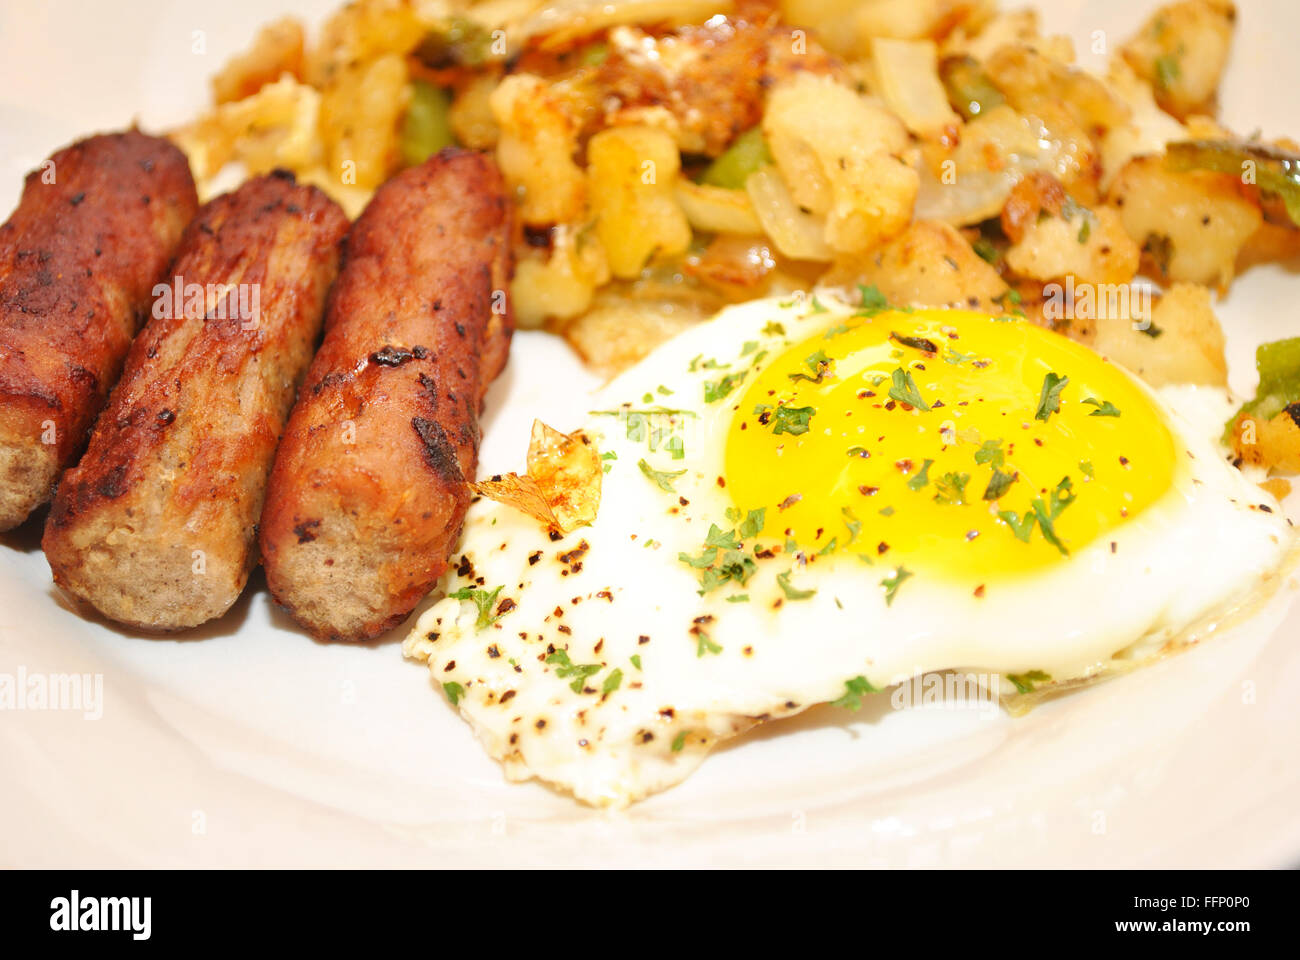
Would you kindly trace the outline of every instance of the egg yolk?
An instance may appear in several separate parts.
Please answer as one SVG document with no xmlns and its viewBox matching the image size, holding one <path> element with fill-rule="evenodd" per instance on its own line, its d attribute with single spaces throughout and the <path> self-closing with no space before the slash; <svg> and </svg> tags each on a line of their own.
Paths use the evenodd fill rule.
<svg viewBox="0 0 1300 960">
<path fill-rule="evenodd" d="M 1087 348 L 1022 320 L 947 310 L 889 311 L 829 320 L 826 330 L 784 351 L 748 383 L 729 427 L 725 455 L 727 488 L 740 510 L 766 509 L 761 539 L 776 540 L 805 554 L 856 552 L 874 563 L 963 578 L 1027 572 L 1057 563 L 1146 508 L 1170 489 L 1176 465 L 1174 440 L 1162 414 L 1130 377 Z"/>
</svg>

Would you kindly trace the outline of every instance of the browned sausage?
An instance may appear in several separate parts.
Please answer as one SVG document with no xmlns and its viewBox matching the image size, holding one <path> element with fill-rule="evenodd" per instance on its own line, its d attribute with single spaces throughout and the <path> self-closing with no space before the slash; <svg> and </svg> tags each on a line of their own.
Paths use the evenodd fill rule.
<svg viewBox="0 0 1300 960">
<path fill-rule="evenodd" d="M 449 150 L 399 175 L 380 188 L 349 234 L 344 265 L 330 298 L 324 343 L 314 360 L 277 455 L 261 525 L 261 543 L 268 584 L 275 599 L 317 637 L 355 640 L 374 636 L 402 621 L 442 574 L 469 501 L 465 481 L 475 476 L 479 435 L 477 420 L 486 388 L 504 366 L 513 325 L 504 298 L 512 265 L 510 249 L 511 210 L 496 166 L 479 154 Z"/>
<path fill-rule="evenodd" d="M 164 273 L 183 230 L 198 208 L 194 183 L 185 156 L 169 142 L 134 131 L 88 138 L 55 153 L 42 167 L 28 175 L 18 208 L 0 230 L 0 531 L 15 527 L 48 498 L 60 471 L 76 457 L 119 372 L 132 339 L 148 311 L 152 288 Z"/>
<path fill-rule="evenodd" d="M 57 584 L 112 619 L 148 629 L 176 630 L 221 616 L 240 595 L 255 560 L 255 530 L 276 445 L 320 330 L 326 292 L 337 272 L 338 252 L 348 221 L 337 205 L 317 189 L 296 185 L 291 174 L 271 174 L 207 203 L 183 238 L 169 288 L 155 302 L 152 316 L 130 351 L 122 377 L 92 435 L 87 452 L 60 482 L 42 541 Z"/>
</svg>

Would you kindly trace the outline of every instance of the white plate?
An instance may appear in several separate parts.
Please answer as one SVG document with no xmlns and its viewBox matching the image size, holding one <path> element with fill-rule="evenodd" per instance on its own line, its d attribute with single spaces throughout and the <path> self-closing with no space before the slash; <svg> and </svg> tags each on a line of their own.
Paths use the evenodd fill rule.
<svg viewBox="0 0 1300 960">
<path fill-rule="evenodd" d="M 259 577 L 228 617 L 182 639 L 143 639 L 73 613 L 52 587 L 35 529 L 0 538 L 0 674 L 89 674 L 103 677 L 102 718 L 66 711 L 0 711 L 0 865 L 944 865 L 1272 865 L 1300 863 L 1300 610 L 1289 610 L 1294 583 L 1257 618 L 1169 662 L 1051 703 L 1024 717 L 935 709 L 892 710 L 883 696 L 857 716 L 822 708 L 721 749 L 685 784 L 621 813 L 594 812 L 536 784 L 509 785 L 444 699 L 431 691 L 425 669 L 400 658 L 400 631 L 361 647 L 314 643 L 271 607 Z M 8 0 L 0 5 L 0 211 L 12 209 L 22 173 L 69 139 L 139 119 L 148 129 L 179 122 L 206 102 L 206 78 L 266 20 L 286 10 L 319 22 L 334 0 L 208 2 L 119 1 L 113 4 Z M 1300 134 L 1300 118 L 1290 94 L 1300 83 L 1300 68 L 1290 48 L 1300 29 L 1300 7 L 1243 0 L 1234 59 L 1223 90 L 1223 114 L 1238 131 Z M 562 344 L 543 335 L 521 335 L 506 377 L 490 396 L 484 468 L 517 467 L 534 414 L 563 425 L 585 407 L 578 387 L 595 385 Z M 1252 390 L 1254 344 L 1296 332 L 1300 279 L 1270 267 L 1249 272 L 1222 306 L 1234 387 Z M 1110 44 L 1130 34 L 1148 4 L 1072 1 L 1044 4 L 1048 26 L 1072 34 L 1086 64 L 1099 29 Z"/>
</svg>

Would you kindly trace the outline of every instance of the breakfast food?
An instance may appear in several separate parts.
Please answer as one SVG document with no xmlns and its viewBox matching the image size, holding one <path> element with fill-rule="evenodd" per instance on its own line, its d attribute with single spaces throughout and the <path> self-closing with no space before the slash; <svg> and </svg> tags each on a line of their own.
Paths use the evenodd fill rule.
<svg viewBox="0 0 1300 960">
<path fill-rule="evenodd" d="M 1075 685 L 1168 653 L 1279 581 L 1295 541 L 1276 501 L 1226 462 L 1215 447 L 1230 406 L 1226 391 L 1175 384 L 1154 390 L 1090 350 L 1014 315 L 888 308 L 870 287 L 852 306 L 833 298 L 737 305 L 663 346 L 596 395 L 584 427 L 606 464 L 595 521 L 563 535 L 514 508 L 485 500 L 470 508 L 458 564 L 443 579 L 446 596 L 423 615 L 405 642 L 512 778 L 542 777 L 593 804 L 619 806 L 683 779 L 718 742 L 757 724 L 833 701 L 852 708 L 865 696 L 924 672 L 970 670 L 1013 699 Z"/>
<path fill-rule="evenodd" d="M 256 561 L 255 531 L 276 446 L 321 327 L 326 292 L 337 271 L 340 242 L 349 224 L 340 208 L 318 189 L 296 184 L 291 173 L 258 177 L 205 205 L 184 235 L 170 281 L 161 285 L 152 316 L 130 350 L 123 375 L 93 433 L 85 456 L 60 482 L 42 542 L 57 584 L 113 620 L 149 630 L 180 630 L 223 615 L 238 598 Z"/>
<path fill-rule="evenodd" d="M 401 621 L 442 574 L 469 501 L 467 482 L 475 477 L 479 437 L 478 418 L 486 389 L 505 365 L 513 325 L 505 294 L 510 274 L 511 212 L 498 171 L 480 154 L 450 149 L 395 177 L 379 190 L 348 236 L 345 261 L 330 299 L 324 343 L 315 357 L 277 454 L 259 534 L 270 593 L 296 620 L 318 637 L 353 640 L 373 637 Z"/>
<path fill-rule="evenodd" d="M 355 207 L 392 173 L 450 142 L 493 152 L 525 229 L 513 239 L 518 266 L 511 290 L 518 323 L 562 334 L 593 369 L 617 373 L 669 337 L 734 303 L 821 286 L 851 293 L 859 283 L 874 284 L 894 302 L 998 310 L 992 299 L 1016 298 L 1029 318 L 1091 345 L 1098 340 L 1093 318 L 1060 315 L 1047 289 L 1067 282 L 1108 287 L 1126 304 L 1148 288 L 1138 275 L 1204 292 L 1223 291 L 1248 267 L 1300 255 L 1300 148 L 1270 131 L 1246 137 L 1216 116 L 1216 94 L 1238 19 L 1229 0 L 1183 0 L 1156 8 L 1132 38 L 1095 29 L 1087 52 L 1110 59 L 1102 71 L 1082 70 L 1070 39 L 1045 33 L 1035 10 L 1002 8 L 993 0 L 457 0 L 431 5 L 392 0 L 359 0 L 341 7 L 309 42 L 291 19 L 272 25 L 217 78 L 214 109 L 174 134 L 207 184 L 231 163 L 288 165 Z M 1132 340 L 1128 355 L 1153 370 L 1180 353 L 1181 336 Z M 1164 312 L 1176 322 L 1195 291 Z"/>
<path fill-rule="evenodd" d="M 0 230 L 0 531 L 14 528 L 49 498 L 59 474 L 81 451 L 150 303 L 151 289 L 164 272 L 184 228 L 198 207 L 195 186 L 184 155 L 167 141 L 134 131 L 90 137 L 59 151 L 27 177 L 19 206 Z"/>
<path fill-rule="evenodd" d="M 114 619 L 149 629 L 179 629 L 222 614 L 242 590 L 258 544 L 271 597 L 317 639 L 364 641 L 398 625 L 431 596 L 404 646 L 514 779 L 537 777 L 597 806 L 621 806 L 680 781 L 723 739 L 825 703 L 853 709 L 888 686 L 942 671 L 967 677 L 1011 711 L 1182 650 L 1259 604 L 1293 569 L 1297 542 L 1279 501 L 1300 464 L 1300 337 L 1257 345 L 1258 392 L 1233 397 L 1216 301 L 1246 269 L 1300 256 L 1300 145 L 1236 133 L 1215 113 L 1237 17 L 1230 0 L 1180 0 L 1160 8 L 1124 43 L 1092 35 L 1103 71 L 1083 70 L 1068 39 L 1044 34 L 1034 11 L 998 11 L 995 0 L 353 0 L 312 37 L 291 17 L 270 25 L 213 80 L 213 108 L 169 135 L 187 154 L 205 199 L 232 173 L 259 178 L 209 206 L 188 234 L 180 268 L 223 286 L 195 312 L 156 318 L 141 337 L 84 459 L 61 484 L 44 538 L 56 582 Z M 583 422 L 535 423 L 524 471 L 476 476 L 484 395 L 504 366 L 515 323 L 562 336 L 592 370 L 618 376 L 593 398 Z M 262 297 L 282 325 L 249 338 L 210 308 L 259 270 L 279 284 Z M 3 444 L 35 421 L 10 426 L 0 405 L 0 480 L 34 470 L 47 489 L 57 461 Z M 335 264 L 344 215 L 279 169 L 325 191 L 356 221 Z M 325 339 L 305 369 L 323 307 Z"/>
</svg>

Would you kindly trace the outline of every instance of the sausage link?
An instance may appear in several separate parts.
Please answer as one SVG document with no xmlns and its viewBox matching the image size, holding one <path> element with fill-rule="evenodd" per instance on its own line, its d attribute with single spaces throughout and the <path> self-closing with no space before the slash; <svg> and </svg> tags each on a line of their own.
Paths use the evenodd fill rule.
<svg viewBox="0 0 1300 960">
<path fill-rule="evenodd" d="M 185 156 L 168 141 L 133 131 L 90 137 L 55 153 L 43 166 L 28 175 L 18 207 L 0 230 L 0 532 L 18 525 L 49 497 L 61 470 L 76 458 L 120 371 L 128 348 L 149 308 L 152 286 L 163 275 L 183 231 L 198 209 L 196 190 Z"/>
<path fill-rule="evenodd" d="M 292 174 L 276 173 L 255 179 L 207 204 L 184 235 L 170 283 L 155 302 L 152 316 L 130 350 L 125 371 L 93 433 L 85 456 L 60 481 L 42 541 L 57 584 L 113 620 L 148 629 L 176 631 L 222 615 L 237 599 L 256 560 L 255 531 L 276 446 L 319 333 L 327 291 L 335 276 L 347 219 L 338 206 L 317 188 L 295 185 Z"/>
<path fill-rule="evenodd" d="M 403 620 L 443 573 L 470 499 L 465 480 L 475 476 L 479 441 L 478 418 L 486 388 L 504 366 L 513 325 L 504 297 L 512 266 L 509 240 L 512 216 L 501 177 L 492 162 L 477 153 L 448 150 L 400 174 L 379 189 L 348 237 L 344 265 L 330 299 L 324 343 L 314 360 L 277 455 L 259 533 L 267 579 L 273 598 L 318 638 L 355 640 L 373 637 Z"/>
</svg>

